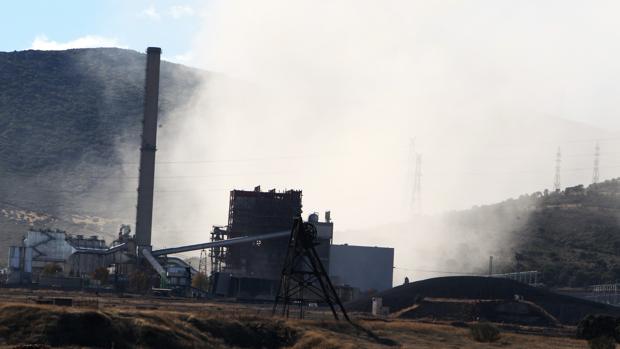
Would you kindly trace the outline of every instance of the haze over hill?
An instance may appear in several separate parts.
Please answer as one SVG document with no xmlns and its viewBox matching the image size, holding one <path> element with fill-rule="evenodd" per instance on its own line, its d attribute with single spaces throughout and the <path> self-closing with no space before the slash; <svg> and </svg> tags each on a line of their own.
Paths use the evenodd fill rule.
<svg viewBox="0 0 620 349">
<path fill-rule="evenodd" d="M 0 92 L 0 127 L 3 131 L 0 136 L 0 196 L 15 204 L 56 214 L 81 212 L 100 215 L 124 213 L 126 203 L 115 200 L 118 195 L 110 195 L 129 189 L 122 184 L 137 176 L 137 164 L 129 162 L 122 150 L 131 149 L 132 160 L 137 159 L 142 117 L 144 66 L 144 56 L 134 51 L 109 48 L 59 51 L 25 51 L 0 53 L 0 78 L 3 82 Z M 167 121 L 172 111 L 186 104 L 200 82 L 202 72 L 164 61 L 162 68 L 160 105 L 163 123 Z"/>
<path fill-rule="evenodd" d="M 133 223 L 135 212 L 139 145 L 141 129 L 145 56 L 135 51 L 111 48 L 57 51 L 32 51 L 0 52 L 0 129 L 0 213 L 1 240 L 0 257 L 4 263 L 8 245 L 16 243 L 29 226 L 59 228 L 83 234 L 102 234 L 110 241 L 121 223 Z M 204 72 L 163 61 L 161 68 L 160 114 L 162 123 L 167 122 L 173 110 L 182 109 L 205 76 Z"/>
<path fill-rule="evenodd" d="M 416 129 L 414 124 L 396 131 L 391 124 L 354 125 L 337 120 L 329 124 L 301 124 L 272 115 L 263 119 L 266 101 L 275 103 L 268 87 L 222 77 L 206 80 L 203 71 L 163 62 L 160 105 L 161 112 L 154 228 L 158 246 L 204 241 L 210 225 L 225 223 L 228 190 L 262 184 L 264 188 L 300 188 L 304 190 L 304 211 L 331 209 L 336 220 L 336 242 L 397 246 L 397 267 L 469 272 L 485 267 L 488 254 L 494 254 L 507 270 L 523 268 L 514 264 L 518 247 L 510 242 L 524 227 L 532 212 L 504 215 L 497 212 L 485 214 L 486 225 L 474 228 L 469 224 L 455 224 L 452 213 L 431 224 L 408 223 L 411 170 L 409 137 L 422 134 L 425 143 L 417 149 L 424 151 L 422 206 L 431 212 L 501 201 L 507 197 L 544 190 L 552 182 L 556 147 L 563 146 L 562 183 L 589 183 L 594 142 L 601 143 L 601 175 L 608 178 L 617 170 L 610 161 L 618 134 L 559 118 L 532 116 L 515 118 L 508 115 L 457 120 L 440 133 L 437 125 L 423 124 L 428 129 Z M 133 222 L 142 100 L 144 56 L 134 51 L 115 49 L 87 49 L 62 51 L 31 51 L 0 53 L 0 77 L 9 83 L 0 86 L 1 114 L 0 187 L 5 207 L 22 213 L 5 215 L 5 234 L 14 242 L 30 223 L 16 218 L 31 211 L 59 217 L 56 221 L 98 223 L 73 226 L 112 237 L 119 222 Z M 409 273 L 423 277 L 431 274 L 399 270 L 396 282 Z M 40 220 L 38 224 L 71 228 L 50 220 Z M 480 211 L 473 210 L 462 217 L 476 217 Z M 277 137 L 278 142 L 263 142 L 266 137 Z M 362 143 L 365 150 L 362 154 L 354 148 Z M 346 136 L 357 130 L 356 138 Z M 451 142 L 442 145 L 443 136 Z M 531 268 L 542 267 L 532 261 Z M 76 218 L 95 215 L 101 218 Z"/>
</svg>

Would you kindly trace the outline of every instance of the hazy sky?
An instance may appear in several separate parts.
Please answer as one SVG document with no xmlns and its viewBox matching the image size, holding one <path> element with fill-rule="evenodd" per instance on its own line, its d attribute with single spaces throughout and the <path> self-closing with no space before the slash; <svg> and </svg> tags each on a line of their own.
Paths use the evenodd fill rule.
<svg viewBox="0 0 620 349">
<path fill-rule="evenodd" d="M 537 87 L 524 96 L 533 104 L 532 109 L 563 117 L 600 125 L 618 127 L 620 123 L 615 116 L 618 110 L 613 97 L 618 93 L 618 68 L 620 23 L 616 20 L 620 5 L 617 1 L 579 1 L 571 0 L 519 1 L 485 0 L 481 1 L 443 1 L 439 2 L 419 1 L 381 1 L 380 8 L 402 7 L 393 14 L 411 22 L 409 39 L 423 41 L 438 56 L 459 51 L 467 61 L 488 68 L 479 78 L 483 81 L 496 80 L 509 84 L 530 79 L 536 74 L 548 81 L 548 85 Z M 215 1 L 133 0 L 83 1 L 73 0 L 41 1 L 4 1 L 0 13 L 0 50 L 8 51 L 32 48 L 57 48 L 89 46 L 122 46 L 142 51 L 148 45 L 162 46 L 166 58 L 195 65 L 204 65 L 195 55 L 192 43 Z M 357 5 L 346 13 L 352 18 L 359 14 Z M 260 2 L 246 1 L 247 8 L 260 7 Z M 326 2 L 314 1 L 312 7 L 319 8 Z M 314 20 L 319 31 L 321 18 Z M 330 13 L 316 12 L 328 18 Z M 367 1 L 361 1 L 360 8 L 364 7 Z M 332 3 L 347 4 L 341 0 Z M 423 35 L 414 32 L 423 29 Z M 390 22 L 379 25 L 391 26 Z"/>
</svg>

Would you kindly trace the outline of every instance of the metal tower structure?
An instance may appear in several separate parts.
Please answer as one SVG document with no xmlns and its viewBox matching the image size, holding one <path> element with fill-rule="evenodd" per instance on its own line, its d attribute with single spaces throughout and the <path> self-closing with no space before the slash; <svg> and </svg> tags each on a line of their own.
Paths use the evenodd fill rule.
<svg viewBox="0 0 620 349">
<path fill-rule="evenodd" d="M 561 189 L 560 172 L 561 166 L 561 150 L 558 146 L 558 149 L 556 155 L 556 159 L 555 164 L 556 162 L 555 171 L 554 188 L 556 192 L 560 191 Z"/>
<path fill-rule="evenodd" d="M 208 254 L 206 249 L 202 249 L 201 252 L 199 262 L 199 267 L 198 269 L 199 273 L 204 274 L 202 275 L 208 276 L 207 264 L 208 258 Z"/>
<path fill-rule="evenodd" d="M 421 213 L 421 172 L 422 154 L 416 154 L 415 161 L 414 186 L 413 187 L 412 207 L 416 213 Z"/>
<path fill-rule="evenodd" d="M 411 195 L 410 208 L 413 213 L 420 213 L 421 209 L 421 154 L 416 152 L 415 147 L 415 139 L 410 139 L 410 162 L 412 166 L 410 166 L 409 174 L 413 179 L 411 190 Z"/>
<path fill-rule="evenodd" d="M 599 144 L 597 141 L 595 148 L 595 153 L 593 171 L 593 176 L 592 183 L 594 184 L 598 183 L 599 179 L 599 165 L 600 149 Z"/>
<path fill-rule="evenodd" d="M 281 307 L 281 314 L 288 318 L 292 307 L 298 307 L 299 318 L 304 318 L 304 307 L 310 302 L 323 302 L 329 306 L 335 319 L 339 320 L 338 310 L 347 321 L 351 322 L 329 278 L 328 274 L 322 264 L 315 248 L 317 244 L 317 229 L 310 223 L 304 223 L 301 217 L 295 219 L 289 240 L 287 253 L 283 267 L 280 283 L 273 307 L 274 316 Z"/>
<path fill-rule="evenodd" d="M 227 247 L 212 247 L 208 255 L 210 257 L 211 265 L 211 273 L 221 272 L 223 268 L 223 264 L 225 263 L 227 251 Z M 211 235 L 211 242 L 215 242 L 222 241 L 226 240 L 228 237 L 226 229 L 223 227 L 214 226 Z"/>
</svg>

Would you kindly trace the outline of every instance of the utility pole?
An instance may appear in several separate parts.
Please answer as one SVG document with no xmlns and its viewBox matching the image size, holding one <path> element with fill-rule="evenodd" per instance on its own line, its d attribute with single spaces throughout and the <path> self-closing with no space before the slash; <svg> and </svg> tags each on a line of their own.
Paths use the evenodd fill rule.
<svg viewBox="0 0 620 349">
<path fill-rule="evenodd" d="M 556 159 L 555 164 L 556 162 L 555 173 L 554 188 L 557 193 L 561 190 L 560 172 L 561 166 L 560 168 L 561 162 L 561 150 L 559 146 L 556 155 Z"/>
<path fill-rule="evenodd" d="M 490 256 L 489 259 L 489 269 L 488 273 L 490 277 L 491 276 L 493 275 L 493 256 Z"/>
<path fill-rule="evenodd" d="M 600 149 L 599 144 L 597 141 L 595 148 L 595 153 L 593 171 L 593 176 L 592 183 L 594 184 L 598 183 L 599 179 L 599 163 Z"/>
</svg>

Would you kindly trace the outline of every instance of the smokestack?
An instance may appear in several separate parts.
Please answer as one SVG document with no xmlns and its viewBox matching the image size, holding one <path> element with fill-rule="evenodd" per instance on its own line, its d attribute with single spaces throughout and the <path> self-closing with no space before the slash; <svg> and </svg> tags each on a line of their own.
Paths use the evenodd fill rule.
<svg viewBox="0 0 620 349">
<path fill-rule="evenodd" d="M 146 72 L 144 102 L 143 128 L 141 145 L 137 208 L 136 221 L 136 241 L 141 252 L 143 248 L 151 249 L 151 236 L 155 161 L 157 127 L 160 60 L 161 49 L 157 47 L 147 47 L 147 53 Z"/>
</svg>

